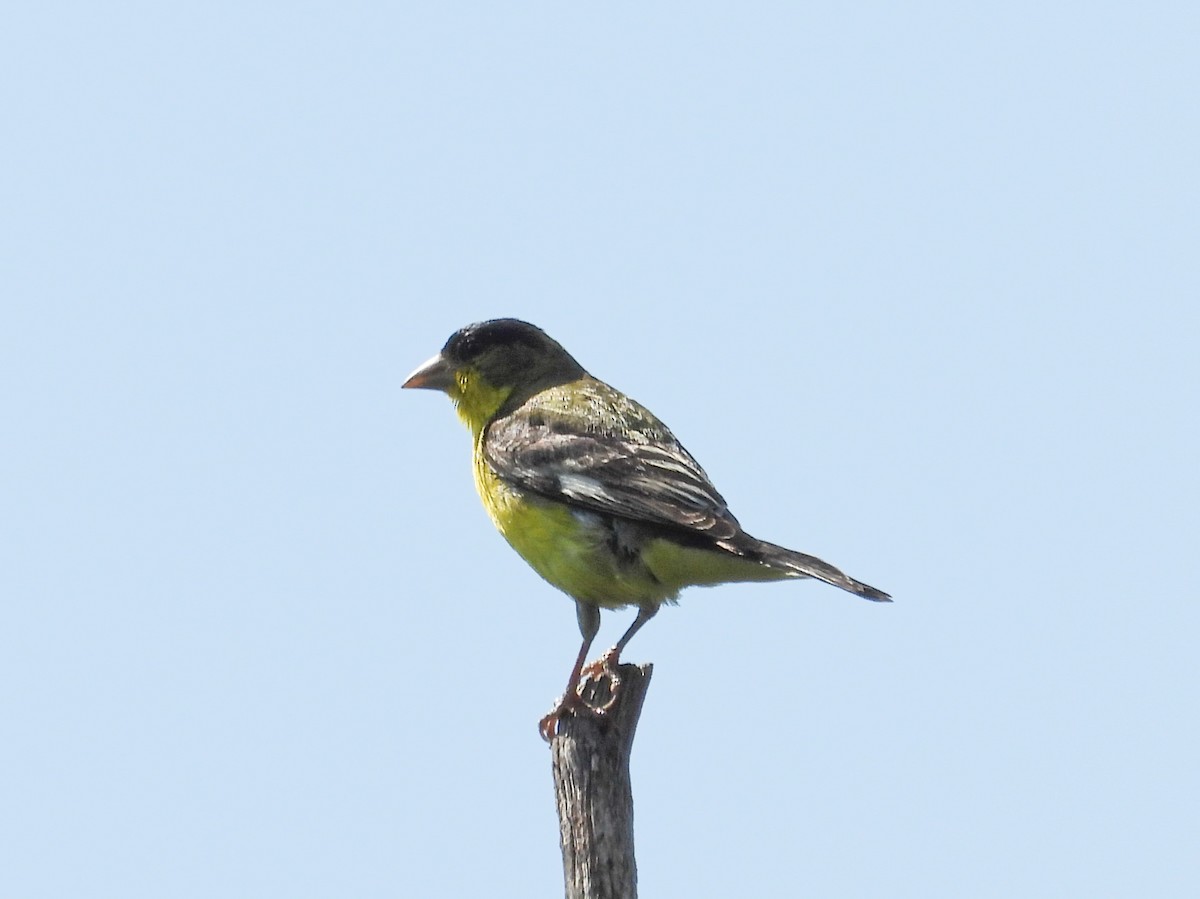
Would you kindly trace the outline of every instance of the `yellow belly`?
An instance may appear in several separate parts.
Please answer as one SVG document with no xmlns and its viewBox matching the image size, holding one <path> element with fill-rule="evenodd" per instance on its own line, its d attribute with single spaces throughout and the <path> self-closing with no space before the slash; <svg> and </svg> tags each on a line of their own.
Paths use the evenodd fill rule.
<svg viewBox="0 0 1200 899">
<path fill-rule="evenodd" d="M 619 558 L 608 544 L 608 530 L 600 525 L 598 516 L 557 503 L 520 489 L 500 479 L 477 451 L 474 468 L 476 486 L 485 507 L 495 526 L 509 543 L 535 571 L 551 584 L 578 600 L 602 607 L 617 608 L 632 605 L 657 605 L 674 597 L 679 588 L 658 582 L 641 561 Z"/>
</svg>

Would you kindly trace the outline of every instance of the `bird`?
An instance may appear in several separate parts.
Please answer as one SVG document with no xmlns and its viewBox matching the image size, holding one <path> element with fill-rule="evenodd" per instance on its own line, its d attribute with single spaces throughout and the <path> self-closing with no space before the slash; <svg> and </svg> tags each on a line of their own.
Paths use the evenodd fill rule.
<svg viewBox="0 0 1200 899">
<path fill-rule="evenodd" d="M 498 531 L 535 572 L 574 600 L 582 643 L 562 697 L 538 725 L 544 739 L 552 741 L 565 714 L 588 708 L 577 693 L 584 672 L 609 671 L 614 695 L 617 687 L 616 662 L 633 636 L 685 587 L 812 577 L 873 602 L 891 602 L 889 594 L 856 580 L 819 558 L 760 540 L 745 532 L 697 461 L 655 415 L 624 393 L 589 374 L 565 348 L 538 327 L 511 317 L 470 324 L 453 333 L 437 354 L 413 371 L 401 386 L 446 392 L 472 436 L 474 482 L 484 507 Z M 600 609 L 638 608 L 635 619 L 615 645 L 594 666 L 583 667 L 600 625 Z M 603 715 L 611 702 L 591 712 Z"/>
</svg>

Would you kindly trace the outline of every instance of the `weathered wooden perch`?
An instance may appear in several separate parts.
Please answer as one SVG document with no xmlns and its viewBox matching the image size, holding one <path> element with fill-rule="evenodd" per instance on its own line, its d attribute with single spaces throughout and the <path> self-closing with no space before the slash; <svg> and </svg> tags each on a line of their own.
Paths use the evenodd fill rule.
<svg viewBox="0 0 1200 899">
<path fill-rule="evenodd" d="M 560 827 L 566 899 L 637 899 L 634 847 L 632 794 L 629 768 L 631 747 L 654 666 L 625 664 L 619 666 L 621 681 L 615 705 L 603 718 L 583 713 L 565 714 L 559 722 L 559 733 L 551 742 L 552 765 Z M 608 677 L 588 677 L 581 686 L 582 696 L 594 707 L 602 706 L 611 696 Z"/>
</svg>

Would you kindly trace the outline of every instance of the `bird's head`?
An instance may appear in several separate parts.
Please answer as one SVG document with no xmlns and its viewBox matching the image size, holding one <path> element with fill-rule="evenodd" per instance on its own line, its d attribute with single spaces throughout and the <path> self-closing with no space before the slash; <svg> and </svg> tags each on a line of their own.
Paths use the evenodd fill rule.
<svg viewBox="0 0 1200 899">
<path fill-rule="evenodd" d="M 439 353 L 412 373 L 401 387 L 440 390 L 448 394 L 457 406 L 461 416 L 476 433 L 506 404 L 518 403 L 542 389 L 578 379 L 587 373 L 564 348 L 537 327 L 516 319 L 497 319 L 470 325 L 452 334 Z"/>
</svg>

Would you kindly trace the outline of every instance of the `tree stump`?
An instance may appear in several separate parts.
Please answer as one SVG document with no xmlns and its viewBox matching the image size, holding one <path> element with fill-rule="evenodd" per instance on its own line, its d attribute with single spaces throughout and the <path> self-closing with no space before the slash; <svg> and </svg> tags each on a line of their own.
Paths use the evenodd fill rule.
<svg viewBox="0 0 1200 899">
<path fill-rule="evenodd" d="M 636 899 L 636 865 L 634 853 L 633 806 L 629 766 L 632 743 L 652 672 L 652 665 L 619 665 L 620 683 L 615 704 L 603 717 L 583 711 L 563 715 L 551 744 L 552 766 L 560 828 L 566 899 Z M 612 697 L 609 677 L 588 677 L 580 686 L 581 695 L 591 707 L 601 707 Z"/>
</svg>

